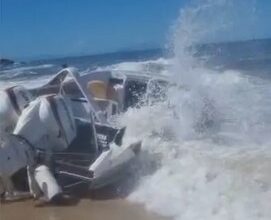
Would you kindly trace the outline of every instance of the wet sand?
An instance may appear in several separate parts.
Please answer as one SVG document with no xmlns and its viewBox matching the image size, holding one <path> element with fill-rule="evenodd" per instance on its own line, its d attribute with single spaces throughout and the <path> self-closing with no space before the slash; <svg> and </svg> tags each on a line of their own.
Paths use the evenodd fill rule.
<svg viewBox="0 0 271 220">
<path fill-rule="evenodd" d="M 68 206 L 35 207 L 35 202 L 31 200 L 5 204 L 0 204 L 0 220 L 27 220 L 25 219 L 38 220 L 103 220 L 109 219 L 112 220 L 164 220 L 166 219 L 146 211 L 142 206 L 133 204 L 129 202 L 124 199 L 104 200 L 98 200 L 82 199 L 76 204 Z"/>
</svg>

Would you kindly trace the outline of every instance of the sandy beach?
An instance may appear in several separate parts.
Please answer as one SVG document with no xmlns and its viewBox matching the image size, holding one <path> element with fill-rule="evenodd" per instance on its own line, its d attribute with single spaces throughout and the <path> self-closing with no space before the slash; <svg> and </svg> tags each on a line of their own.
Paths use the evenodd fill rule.
<svg viewBox="0 0 271 220">
<path fill-rule="evenodd" d="M 142 206 L 138 205 L 132 204 L 124 199 L 104 200 L 97 200 L 83 199 L 76 204 L 69 206 L 36 207 L 34 201 L 30 200 L 6 204 L 1 204 L 0 209 L 0 220 L 20 220 L 24 219 L 39 220 L 88 220 L 90 219 L 95 220 L 104 220 L 108 219 L 113 220 L 162 220 L 165 219 L 152 213 L 147 212 Z"/>
</svg>

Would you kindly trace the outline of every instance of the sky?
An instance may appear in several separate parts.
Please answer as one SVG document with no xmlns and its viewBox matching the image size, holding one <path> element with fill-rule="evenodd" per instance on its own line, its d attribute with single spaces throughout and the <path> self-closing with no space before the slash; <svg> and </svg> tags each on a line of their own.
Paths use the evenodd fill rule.
<svg viewBox="0 0 271 220">
<path fill-rule="evenodd" d="M 168 30 L 178 15 L 179 9 L 182 4 L 182 0 L 2 0 L 2 13 L 0 27 L 0 55 L 13 58 L 22 57 L 32 57 L 74 55 L 102 53 L 123 50 L 151 48 L 161 47 L 166 41 Z"/>
<path fill-rule="evenodd" d="M 5 57 L 14 59 L 31 58 L 40 58 L 70 56 L 93 54 L 111 52 L 124 50 L 143 49 L 162 47 L 166 44 L 169 38 L 170 30 L 179 15 L 180 9 L 191 3 L 191 0 L 0 0 L 1 5 L 0 28 L 0 57 Z M 224 39 L 226 35 L 231 35 L 230 40 L 248 38 L 264 38 L 271 37 L 271 0 L 228 0 L 234 2 L 240 1 L 242 4 L 236 4 L 236 9 L 235 18 L 237 24 L 231 32 L 220 32 L 220 35 L 214 37 Z M 248 1 L 255 2 L 256 8 L 257 19 L 251 19 L 250 12 L 246 14 L 244 11 L 251 7 L 246 5 Z M 219 16 L 220 12 L 217 12 L 212 20 L 219 20 Z M 254 22 L 253 26 L 245 24 Z M 228 1 L 226 0 L 215 0 L 218 1 Z"/>
</svg>

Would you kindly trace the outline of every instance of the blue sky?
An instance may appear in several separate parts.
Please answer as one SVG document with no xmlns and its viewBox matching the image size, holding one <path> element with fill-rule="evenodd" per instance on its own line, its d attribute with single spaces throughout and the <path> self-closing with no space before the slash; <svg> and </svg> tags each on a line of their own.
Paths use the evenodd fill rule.
<svg viewBox="0 0 271 220">
<path fill-rule="evenodd" d="M 2 20 L 0 30 L 0 55 L 11 57 L 34 57 L 51 55 L 55 56 L 85 54 L 102 53 L 112 51 L 162 46 L 166 41 L 168 29 L 178 15 L 179 9 L 182 4 L 182 0 L 2 0 Z"/>
<path fill-rule="evenodd" d="M 164 46 L 167 41 L 170 27 L 175 21 L 179 14 L 179 9 L 192 1 L 186 0 L 2 0 L 2 12 L 0 24 L 0 56 L 15 58 L 37 58 L 49 56 L 64 56 L 103 53 L 107 52 L 123 50 L 151 48 Z M 244 38 L 244 34 L 254 37 L 271 37 L 271 0 L 255 0 L 257 3 L 257 9 L 258 17 L 255 21 L 253 31 L 248 25 L 246 28 L 247 15 L 240 17 L 240 24 L 243 28 L 237 27 L 232 36 L 233 39 Z"/>
</svg>

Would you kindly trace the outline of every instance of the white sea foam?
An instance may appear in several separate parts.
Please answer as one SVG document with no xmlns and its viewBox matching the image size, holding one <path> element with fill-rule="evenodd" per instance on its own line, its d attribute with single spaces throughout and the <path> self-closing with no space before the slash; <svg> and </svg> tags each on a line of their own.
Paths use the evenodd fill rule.
<svg viewBox="0 0 271 220">
<path fill-rule="evenodd" d="M 41 64 L 43 65 L 23 66 L 19 66 L 5 70 L 1 70 L 0 73 L 0 88 L 3 89 L 12 86 L 17 85 L 21 85 L 25 86 L 29 88 L 37 87 L 46 83 L 53 73 L 51 68 L 55 66 L 56 65 L 50 64 Z M 45 73 L 41 74 L 37 71 L 41 71 L 39 70 L 45 71 Z M 46 69 L 48 69 L 48 73 L 46 75 Z M 31 77 L 33 78 L 28 78 Z"/>
<path fill-rule="evenodd" d="M 160 161 L 160 168 L 153 174 L 142 178 L 138 187 L 130 196 L 130 200 L 144 203 L 147 208 L 160 214 L 186 220 L 206 219 L 270 219 L 271 214 L 269 202 L 271 195 L 271 177 L 270 173 L 271 159 L 270 133 L 271 127 L 269 110 L 271 106 L 269 84 L 254 84 L 247 79 L 234 72 L 225 72 L 211 80 L 206 73 L 206 85 L 212 95 L 211 101 L 212 107 L 205 103 L 202 94 L 206 95 L 206 87 L 201 94 L 196 91 L 182 91 L 174 97 L 175 109 L 169 108 L 165 104 L 129 111 L 122 119 L 123 125 L 128 125 L 128 135 L 132 137 L 138 137 L 143 139 L 143 151 L 154 156 L 158 154 Z"/>
<path fill-rule="evenodd" d="M 271 164 L 271 82 L 257 78 L 257 73 L 252 76 L 247 76 L 238 71 L 230 70 L 219 72 L 207 68 L 194 57 L 193 46 L 220 29 L 221 23 L 224 29 L 223 18 L 220 22 L 204 20 L 207 15 L 213 11 L 217 13 L 222 10 L 222 15 L 228 18 L 224 12 L 229 12 L 233 6 L 231 1 L 207 1 L 200 1 L 199 5 L 187 8 L 181 11 L 180 22 L 175 26 L 174 45 L 175 57 L 172 65 L 168 70 L 169 78 L 178 85 L 170 89 L 167 102 L 138 109 L 130 109 L 121 119 L 121 124 L 127 126 L 127 138 L 143 138 L 143 153 L 155 158 L 158 164 L 158 168 L 153 174 L 143 175 L 137 189 L 128 197 L 131 201 L 143 203 L 151 211 L 180 220 L 260 220 L 271 219 L 270 201 L 271 197 L 271 176 L 270 172 Z M 211 27 L 206 31 L 207 23 Z"/>
<path fill-rule="evenodd" d="M 172 61 L 171 59 L 162 58 L 158 58 L 160 59 L 143 61 L 133 62 L 134 61 L 126 62 L 122 62 L 117 64 L 111 65 L 104 67 L 98 67 L 97 70 L 102 70 L 121 71 L 125 71 L 126 73 L 133 72 L 156 74 L 166 75 L 168 71 L 167 70 Z"/>
<path fill-rule="evenodd" d="M 23 72 L 24 71 L 34 70 L 45 69 L 50 68 L 55 66 L 52 64 L 42 64 L 42 65 L 26 66 L 22 67 L 18 67 L 6 70 L 1 70 L 1 74 L 15 74 L 15 76 L 17 76 Z M 30 71 L 29 73 L 31 73 Z"/>
<path fill-rule="evenodd" d="M 0 89 L 4 89 L 9 87 L 17 85 L 21 85 L 27 88 L 33 88 L 38 87 L 42 85 L 45 85 L 51 77 L 52 76 L 41 76 L 34 79 L 28 80 L 30 79 L 16 79 L 10 80 L 0 81 Z"/>
</svg>

